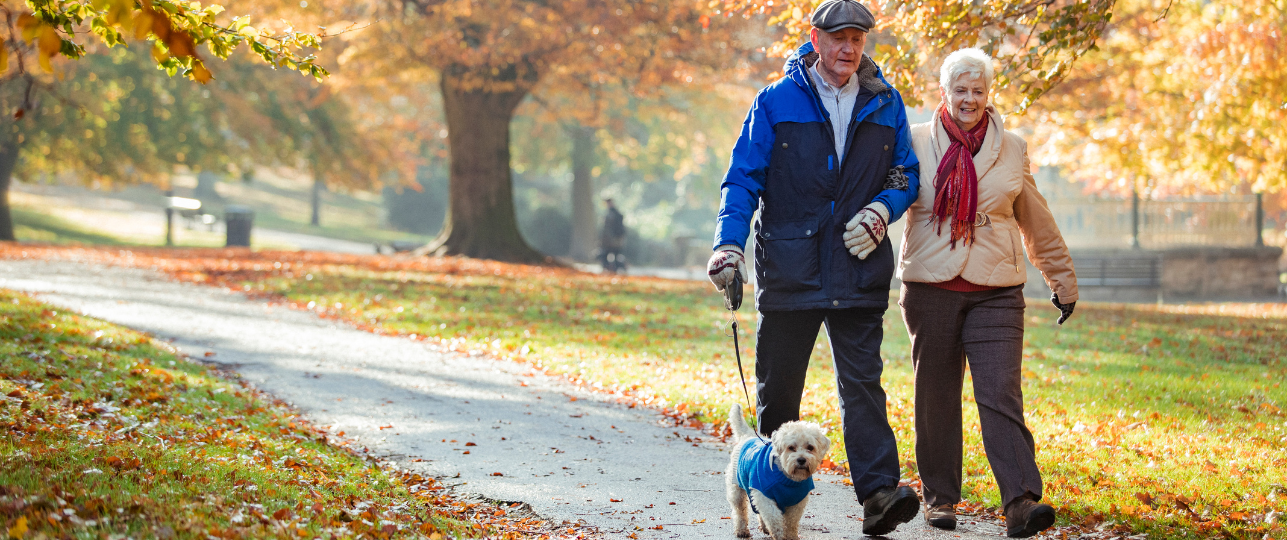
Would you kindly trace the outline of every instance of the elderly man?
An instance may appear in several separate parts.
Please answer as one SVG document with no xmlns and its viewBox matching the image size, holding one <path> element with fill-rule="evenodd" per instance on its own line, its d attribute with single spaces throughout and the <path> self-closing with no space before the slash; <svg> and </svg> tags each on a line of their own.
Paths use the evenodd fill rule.
<svg viewBox="0 0 1287 540">
<path fill-rule="evenodd" d="M 876 63 L 863 52 L 866 38 L 875 21 L 869 9 L 854 0 L 827 0 L 813 12 L 811 37 L 786 62 L 783 78 L 761 90 L 750 109 L 724 179 L 713 255 L 707 267 L 710 279 L 720 291 L 733 282 L 736 273 L 747 279 L 743 250 L 755 210 L 761 211 L 755 232 L 756 306 L 760 313 L 756 365 L 759 430 L 768 435 L 785 422 L 798 419 L 807 366 L 820 326 L 825 324 L 832 347 L 843 417 L 843 433 L 856 496 L 864 508 L 864 534 L 883 535 L 915 517 L 920 503 L 913 489 L 898 486 L 900 474 L 895 437 L 886 417 L 886 396 L 880 384 L 882 327 L 895 261 L 885 229 L 918 197 L 919 170 L 901 95 L 884 79 Z"/>
</svg>

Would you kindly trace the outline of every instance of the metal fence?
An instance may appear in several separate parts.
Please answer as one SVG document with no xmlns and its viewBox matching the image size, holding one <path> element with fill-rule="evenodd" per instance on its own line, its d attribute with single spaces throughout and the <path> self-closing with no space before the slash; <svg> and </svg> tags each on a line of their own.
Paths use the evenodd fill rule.
<svg viewBox="0 0 1287 540">
<path fill-rule="evenodd" d="M 1186 246 L 1210 246 L 1243 247 L 1256 245 L 1257 235 L 1256 202 L 1254 198 L 1218 200 L 1140 200 L 1138 206 L 1138 242 L 1142 248 L 1152 249 Z M 1074 249 L 1133 247 L 1134 225 L 1134 206 L 1131 199 L 1060 199 L 1050 201 L 1050 208 L 1067 243 Z"/>
</svg>

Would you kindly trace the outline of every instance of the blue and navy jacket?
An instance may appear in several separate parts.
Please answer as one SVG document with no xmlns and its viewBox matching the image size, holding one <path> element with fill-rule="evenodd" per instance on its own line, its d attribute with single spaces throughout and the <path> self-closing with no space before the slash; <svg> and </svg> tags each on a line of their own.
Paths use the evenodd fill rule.
<svg viewBox="0 0 1287 540">
<path fill-rule="evenodd" d="M 913 150 L 904 102 L 866 55 L 859 70 L 860 89 L 851 122 L 843 161 L 837 160 L 831 122 L 807 69 L 819 58 L 807 42 L 786 61 L 785 76 L 759 92 L 745 120 L 721 188 L 722 196 L 714 246 L 735 245 L 744 249 L 755 210 L 761 211 L 755 229 L 756 303 L 759 311 L 868 307 L 885 309 L 896 260 L 888 237 L 863 261 L 849 254 L 842 242 L 846 222 L 865 206 L 877 200 L 889 208 L 891 223 L 899 218 L 916 199 L 919 187 L 918 161 Z"/>
<path fill-rule="evenodd" d="M 796 481 L 789 478 L 774 462 L 771 445 L 757 438 L 750 438 L 738 450 L 737 477 L 738 485 L 748 494 L 753 512 L 760 513 L 750 496 L 751 489 L 756 489 L 775 502 L 779 510 L 784 512 L 789 507 L 796 505 L 807 497 L 815 486 L 811 477 L 803 481 Z"/>
</svg>

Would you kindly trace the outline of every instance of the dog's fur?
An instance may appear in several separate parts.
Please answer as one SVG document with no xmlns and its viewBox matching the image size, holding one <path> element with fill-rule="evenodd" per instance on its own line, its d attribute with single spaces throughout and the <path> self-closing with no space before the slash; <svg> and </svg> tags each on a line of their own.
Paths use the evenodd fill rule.
<svg viewBox="0 0 1287 540">
<path fill-rule="evenodd" d="M 754 432 L 743 417 L 740 405 L 734 405 L 729 412 L 729 422 L 736 440 L 732 456 L 726 472 L 726 496 L 732 508 L 736 536 L 744 538 L 750 537 L 748 515 L 750 511 L 749 503 L 753 501 L 758 513 L 760 529 L 776 540 L 797 540 L 799 536 L 799 523 L 808 502 L 807 495 L 801 502 L 782 511 L 772 499 L 753 488 L 749 494 L 738 484 L 738 468 L 739 450 L 745 441 L 756 436 Z M 772 455 L 776 465 L 792 480 L 803 481 L 814 475 L 829 450 L 831 443 L 820 426 L 811 422 L 792 421 L 784 424 L 775 431 L 771 437 Z"/>
</svg>

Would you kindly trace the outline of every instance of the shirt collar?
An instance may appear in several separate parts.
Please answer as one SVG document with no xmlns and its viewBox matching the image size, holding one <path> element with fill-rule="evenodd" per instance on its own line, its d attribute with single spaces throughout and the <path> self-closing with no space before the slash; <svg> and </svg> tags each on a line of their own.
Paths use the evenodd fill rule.
<svg viewBox="0 0 1287 540">
<path fill-rule="evenodd" d="M 830 84 L 826 80 L 820 73 L 817 68 L 818 62 L 822 62 L 820 57 L 817 62 L 810 66 L 809 71 L 815 82 L 819 87 L 824 89 L 831 94 L 841 94 L 856 89 L 857 85 L 857 73 L 852 74 L 843 86 L 837 87 Z"/>
</svg>

